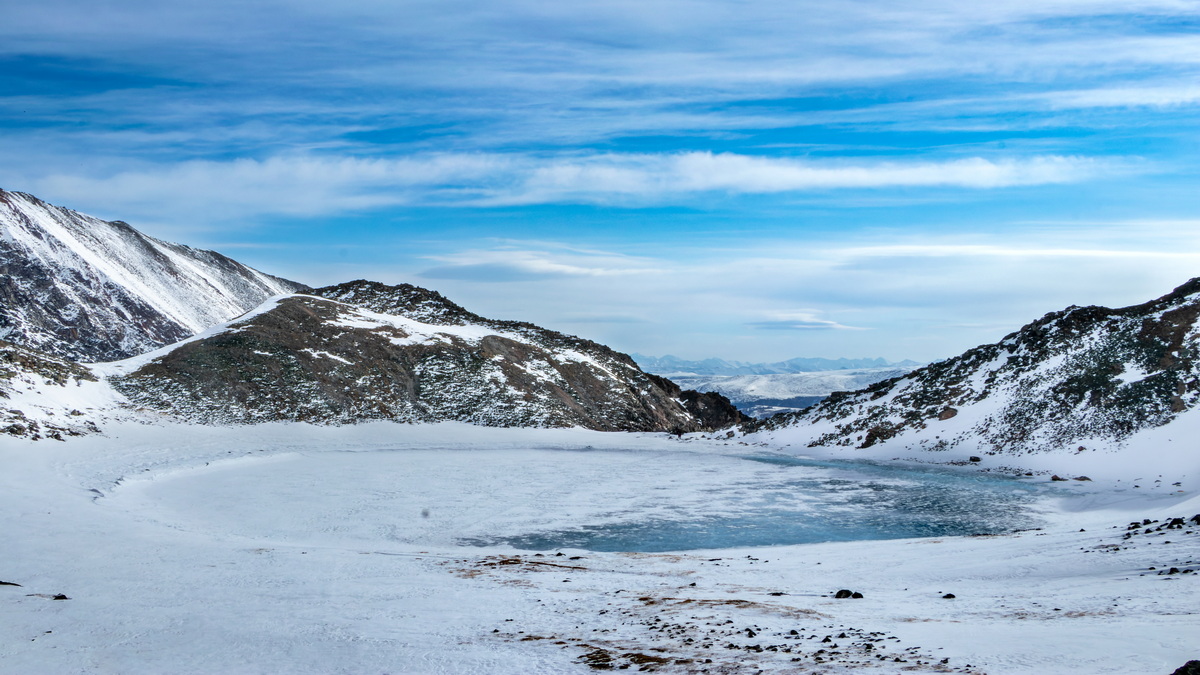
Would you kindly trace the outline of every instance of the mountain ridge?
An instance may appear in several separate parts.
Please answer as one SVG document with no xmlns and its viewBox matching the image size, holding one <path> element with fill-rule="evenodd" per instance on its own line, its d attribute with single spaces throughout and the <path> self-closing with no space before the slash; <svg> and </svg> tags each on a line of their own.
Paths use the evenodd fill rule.
<svg viewBox="0 0 1200 675">
<path fill-rule="evenodd" d="M 194 422 L 222 425 L 285 420 L 340 424 L 379 419 L 408 422 L 463 421 L 492 426 L 580 426 L 596 430 L 675 431 L 679 433 L 724 428 L 744 419 L 721 395 L 685 392 L 668 380 L 641 371 L 629 357 L 597 343 L 518 322 L 489 321 L 467 311 L 433 292 L 408 285 L 390 287 L 374 282 L 358 281 L 315 290 L 312 295 L 292 295 L 274 299 L 272 305 L 148 359 L 133 359 L 127 368 L 113 363 L 112 383 L 133 405 Z M 434 319 L 437 323 L 415 320 L 404 313 Z M 359 304 L 349 304 L 333 298 L 355 298 Z"/>
<path fill-rule="evenodd" d="M 247 311 L 273 295 L 307 289 L 304 285 L 260 272 L 218 253 L 167 242 L 142 234 L 124 221 L 106 221 L 47 203 L 30 194 L 0 190 L 0 273 L 7 281 L 0 289 L 0 338 L 74 361 L 93 362 L 126 358 L 174 342 Z"/>
<path fill-rule="evenodd" d="M 762 434 L 784 435 L 809 447 L 833 447 L 863 450 L 878 445 L 896 449 L 967 452 L 998 455 L 1025 455 L 1060 452 L 1076 453 L 1099 449 L 1118 450 L 1140 432 L 1165 426 L 1200 403 L 1200 278 L 1195 278 L 1154 300 L 1121 308 L 1073 306 L 1047 314 L 999 340 L 854 392 L 839 392 L 809 409 L 750 423 L 745 429 Z"/>
</svg>

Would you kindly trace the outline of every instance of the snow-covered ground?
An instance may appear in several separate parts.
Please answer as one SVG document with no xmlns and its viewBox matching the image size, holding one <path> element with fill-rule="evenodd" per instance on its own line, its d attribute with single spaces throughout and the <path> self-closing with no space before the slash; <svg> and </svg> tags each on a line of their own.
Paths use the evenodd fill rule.
<svg viewBox="0 0 1200 675">
<path fill-rule="evenodd" d="M 0 574 L 0 592 L 0 673 L 559 673 L 618 668 L 721 673 L 794 672 L 1167 673 L 1200 654 L 1200 523 L 1157 530 L 1171 519 L 1200 513 L 1195 460 L 1181 452 L 1175 473 L 1147 477 L 1138 489 L 1119 474 L 1053 484 L 1041 472 L 1020 484 L 1040 487 L 1023 503 L 1043 529 L 996 535 L 820 543 L 649 553 L 603 553 L 574 549 L 533 551 L 463 542 L 591 526 L 785 508 L 802 518 L 849 521 L 853 511 L 779 492 L 781 471 L 841 472 L 836 465 L 797 468 L 783 460 L 798 453 L 789 448 L 696 437 L 474 427 L 462 424 L 319 427 L 291 423 L 227 428 L 113 423 L 100 435 L 59 442 L 0 439 L 0 511 L 5 521 Z M 1032 468 L 1075 475 L 1074 456 L 1055 456 Z M 863 598 L 833 598 L 840 588 L 860 592 Z M 746 461 L 750 454 L 782 462 Z"/>
</svg>

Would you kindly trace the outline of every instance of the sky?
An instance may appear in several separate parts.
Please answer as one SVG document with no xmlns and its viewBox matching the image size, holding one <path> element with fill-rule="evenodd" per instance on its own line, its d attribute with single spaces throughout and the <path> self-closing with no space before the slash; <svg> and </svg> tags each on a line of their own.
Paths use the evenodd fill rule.
<svg viewBox="0 0 1200 675">
<path fill-rule="evenodd" d="M 0 186 L 104 218 L 124 220 L 152 236 L 219 251 L 268 272 L 316 286 L 361 278 L 431 287 L 485 317 L 530 321 L 641 354 L 754 361 L 805 357 L 937 360 L 995 340 L 1050 311 L 1074 305 L 1124 306 L 1159 297 L 1200 272 L 1200 4 L 1195 0 L 805 1 L 604 0 L 566 3 L 528 0 L 206 2 L 43 0 L 5 3 L 0 42 Z"/>
</svg>

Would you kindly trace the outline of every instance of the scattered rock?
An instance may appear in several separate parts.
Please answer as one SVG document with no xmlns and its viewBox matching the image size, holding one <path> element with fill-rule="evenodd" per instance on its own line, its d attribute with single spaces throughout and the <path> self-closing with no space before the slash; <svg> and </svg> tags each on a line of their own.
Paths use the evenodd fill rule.
<svg viewBox="0 0 1200 675">
<path fill-rule="evenodd" d="M 982 461 L 982 458 L 978 456 L 970 456 L 969 459 L 970 462 L 977 463 Z"/>
<path fill-rule="evenodd" d="M 954 599 L 956 598 L 955 594 L 951 593 L 946 593 L 948 594 L 942 595 L 943 599 Z"/>
<path fill-rule="evenodd" d="M 585 664 L 594 669 L 601 669 L 608 670 L 613 669 L 612 656 L 608 651 L 601 649 L 597 649 L 580 657 Z"/>
<path fill-rule="evenodd" d="M 1065 481 L 1068 479 L 1060 477 L 1056 474 L 1051 476 L 1051 481 L 1060 482 Z"/>
<path fill-rule="evenodd" d="M 1086 476 L 1078 476 L 1074 478 L 1074 480 L 1084 482 L 1091 482 L 1089 481 L 1093 480 Z"/>
<path fill-rule="evenodd" d="M 837 599 L 852 598 L 853 592 L 847 589 L 843 589 L 836 592 L 834 596 Z"/>
</svg>

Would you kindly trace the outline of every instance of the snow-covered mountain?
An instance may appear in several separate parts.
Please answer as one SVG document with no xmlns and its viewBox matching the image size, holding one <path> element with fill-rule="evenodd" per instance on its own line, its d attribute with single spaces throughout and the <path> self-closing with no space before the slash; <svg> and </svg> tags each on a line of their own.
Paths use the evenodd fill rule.
<svg viewBox="0 0 1200 675">
<path fill-rule="evenodd" d="M 910 372 L 913 367 L 898 367 L 848 369 L 785 374 L 740 375 L 726 376 L 672 376 L 672 380 L 681 386 L 700 391 L 712 391 L 720 393 L 746 414 L 755 417 L 762 417 L 781 412 L 794 411 L 813 405 L 836 391 L 850 391 L 859 389 L 883 380 L 898 377 Z"/>
<path fill-rule="evenodd" d="M 463 421 L 492 426 L 577 426 L 600 430 L 653 431 L 690 431 L 722 429 L 744 419 L 723 396 L 682 391 L 671 381 L 644 372 L 628 357 L 597 343 L 518 322 L 492 321 L 469 312 L 432 291 L 407 285 L 395 286 L 359 281 L 270 300 L 254 312 L 185 341 L 133 359 L 96 367 L 134 407 L 156 411 L 187 421 L 218 424 L 289 420 L 336 424 L 378 419 L 410 422 Z"/>
<path fill-rule="evenodd" d="M 889 452 L 902 449 L 978 454 L 1026 455 L 1058 451 L 1074 453 L 1117 449 L 1188 414 L 1200 399 L 1200 279 L 1193 279 L 1164 297 L 1139 305 L 1116 309 L 1095 306 L 1070 308 L 1049 314 L 994 343 L 973 348 L 962 355 L 922 367 L 905 376 L 883 381 L 854 393 L 838 393 L 802 412 L 776 416 L 754 426 L 760 436 L 805 445 L 864 449 L 882 445 Z"/>
<path fill-rule="evenodd" d="M 107 361 L 125 358 L 186 338 L 208 327 L 236 317 L 274 295 L 304 290 L 304 285 L 261 273 L 220 254 L 147 237 L 120 220 L 110 222 L 48 204 L 26 193 L 0 191 L 0 339 L 77 361 Z"/>
</svg>

